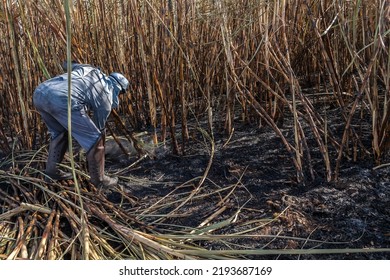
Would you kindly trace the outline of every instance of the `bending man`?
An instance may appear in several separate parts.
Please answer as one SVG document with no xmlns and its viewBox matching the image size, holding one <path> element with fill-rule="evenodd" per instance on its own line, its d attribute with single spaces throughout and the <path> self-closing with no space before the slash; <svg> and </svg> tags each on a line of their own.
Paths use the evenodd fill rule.
<svg viewBox="0 0 390 280">
<path fill-rule="evenodd" d="M 71 114 L 72 136 L 87 153 L 88 168 L 92 183 L 98 187 L 109 187 L 117 184 L 118 179 L 104 175 L 105 147 L 105 125 L 112 108 L 116 108 L 119 104 L 119 100 L 118 96 L 126 91 L 129 85 L 129 81 L 120 73 L 113 73 L 108 76 L 103 73 L 98 69 L 89 65 L 79 64 L 72 64 L 72 68 L 71 77 L 72 81 L 71 104 Z M 51 135 L 51 139 L 45 173 L 49 177 L 53 180 L 61 180 L 72 179 L 72 174 L 59 170 L 57 164 L 62 161 L 68 146 L 68 129 L 67 108 L 68 86 L 68 75 L 67 73 L 48 80 L 40 84 L 34 92 L 33 99 L 34 104 L 41 115 L 48 128 Z M 87 114 L 90 110 L 92 113 L 92 118 Z"/>
</svg>

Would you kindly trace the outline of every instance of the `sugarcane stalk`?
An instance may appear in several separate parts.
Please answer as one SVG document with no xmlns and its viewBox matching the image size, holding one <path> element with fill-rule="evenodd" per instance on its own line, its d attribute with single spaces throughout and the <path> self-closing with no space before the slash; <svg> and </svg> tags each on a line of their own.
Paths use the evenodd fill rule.
<svg viewBox="0 0 390 280">
<path fill-rule="evenodd" d="M 28 252 L 27 247 L 25 243 L 23 243 L 19 254 L 20 258 L 24 259 L 28 259 Z M 24 233 L 24 222 L 22 218 L 22 217 L 19 216 L 18 219 L 18 224 L 19 230 L 18 237 L 19 239 L 19 233 L 22 237 Z"/>
<path fill-rule="evenodd" d="M 50 236 L 49 235 L 53 226 L 53 220 L 56 215 L 56 211 L 52 211 L 47 221 L 47 224 L 42 234 L 41 240 L 38 247 L 36 254 L 34 258 L 35 260 L 40 259 L 42 259 L 45 253 L 46 251 L 47 253 L 47 246 L 48 240 Z"/>
<path fill-rule="evenodd" d="M 59 234 L 60 216 L 60 212 L 55 210 L 52 212 L 56 212 L 55 219 L 53 226 L 51 230 L 52 231 L 50 241 L 49 239 L 49 243 L 47 251 L 47 256 L 48 260 L 54 260 L 57 258 L 58 254 L 58 252 L 57 252 L 59 248 L 58 243 Z"/>
</svg>

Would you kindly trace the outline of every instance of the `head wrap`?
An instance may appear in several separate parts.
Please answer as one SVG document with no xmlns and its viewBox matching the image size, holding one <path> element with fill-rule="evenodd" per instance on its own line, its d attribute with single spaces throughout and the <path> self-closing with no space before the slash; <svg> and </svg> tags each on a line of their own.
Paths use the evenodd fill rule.
<svg viewBox="0 0 390 280">
<path fill-rule="evenodd" d="M 129 82 L 122 74 L 115 72 L 109 75 L 109 77 L 113 82 L 118 84 L 120 86 L 122 91 L 125 92 L 128 88 L 129 86 Z"/>
</svg>

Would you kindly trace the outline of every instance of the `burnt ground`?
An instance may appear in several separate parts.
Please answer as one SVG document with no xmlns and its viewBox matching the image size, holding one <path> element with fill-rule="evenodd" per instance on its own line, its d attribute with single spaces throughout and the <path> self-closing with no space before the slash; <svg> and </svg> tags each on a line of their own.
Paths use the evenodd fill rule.
<svg viewBox="0 0 390 280">
<path fill-rule="evenodd" d="M 144 219 L 150 224 L 159 223 L 159 229 L 166 233 L 179 232 L 184 229 L 210 226 L 210 232 L 215 235 L 222 234 L 247 233 L 250 237 L 226 240 L 204 241 L 199 240 L 197 244 L 209 249 L 291 249 L 390 248 L 390 167 L 374 169 L 374 163 L 369 156 L 363 156 L 357 162 L 347 158 L 342 161 L 338 182 L 326 182 L 323 160 L 315 143 L 308 132 L 306 136 L 311 149 L 311 163 L 315 171 L 315 179 L 311 180 L 308 171 L 306 174 L 308 179 L 305 184 L 295 182 L 296 174 L 291 158 L 279 138 L 270 128 L 253 125 L 237 124 L 231 138 L 222 133 L 214 132 L 215 154 L 210 158 L 210 141 L 199 131 L 193 135 L 186 147 L 184 155 L 172 155 L 169 144 L 160 147 L 155 150 L 156 159 L 144 159 L 130 169 L 126 170 L 121 179 L 127 193 L 138 199 L 138 205 L 133 207 L 137 212 L 153 207 L 155 215 L 169 215 L 164 220 L 151 216 Z M 351 253 L 345 254 L 251 256 L 251 258 L 284 259 L 390 259 L 390 253 Z M 120 165 L 125 166 L 137 159 L 133 158 L 128 159 L 107 156 L 108 170 Z M 339 120 L 339 115 L 335 110 L 331 129 L 336 135 L 342 132 L 343 123 Z M 288 138 L 292 137 L 291 125 L 286 122 L 282 132 Z M 369 133 L 368 123 L 358 125 L 361 131 Z M 333 167 L 336 156 L 330 148 Z M 182 205 L 181 204 L 191 193 L 195 194 Z M 110 199 L 114 201 L 119 198 L 113 193 Z M 366 144 L 369 148 L 370 140 L 368 136 Z M 206 169 L 211 160 L 211 168 Z M 228 220 L 228 225 L 221 225 Z"/>
</svg>

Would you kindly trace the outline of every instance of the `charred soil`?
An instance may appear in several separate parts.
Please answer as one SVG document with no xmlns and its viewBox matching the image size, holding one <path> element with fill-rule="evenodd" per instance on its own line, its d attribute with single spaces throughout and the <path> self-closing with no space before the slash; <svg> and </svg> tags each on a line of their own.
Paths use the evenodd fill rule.
<svg viewBox="0 0 390 280">
<path fill-rule="evenodd" d="M 308 179 L 303 183 L 296 183 L 296 173 L 292 160 L 279 138 L 272 129 L 256 125 L 238 124 L 230 137 L 222 133 L 214 133 L 212 142 L 200 131 L 189 140 L 183 155 L 178 156 L 171 154 L 169 145 L 158 147 L 155 152 L 156 158 L 143 160 L 123 174 L 133 179 L 124 183 L 127 193 L 138 199 L 137 209 L 155 207 L 155 217 L 152 216 L 145 221 L 151 225 L 157 222 L 165 225 L 165 233 L 173 233 L 180 228 L 191 228 L 211 234 L 225 237 L 214 241 L 195 241 L 206 249 L 222 250 L 257 249 L 293 249 L 390 248 L 390 167 L 376 168 L 369 156 L 359 160 L 346 159 L 342 161 L 338 180 L 330 182 L 326 180 L 323 159 L 319 150 L 315 148 L 315 141 L 308 132 L 307 141 L 313 147 L 310 153 L 310 162 L 315 172 L 312 179 L 309 171 L 304 171 Z M 249 256 L 250 258 L 285 259 L 389 259 L 390 253 L 349 253 L 351 254 L 283 255 Z M 342 133 L 342 123 L 336 110 L 327 112 L 329 116 L 333 115 L 331 129 L 336 135 Z M 107 159 L 112 170 L 119 166 L 123 167 L 136 160 L 135 158 L 125 159 L 117 157 Z M 282 133 L 288 137 L 292 137 L 292 123 L 286 122 Z M 356 124 L 367 133 L 366 141 L 369 146 L 368 122 Z M 247 234 L 246 238 L 235 239 L 234 234 Z M 114 202 L 120 199 L 114 192 L 110 198 Z M 330 151 L 331 157 L 336 158 L 335 151 Z M 233 238 L 225 238 L 231 234 Z"/>
</svg>

